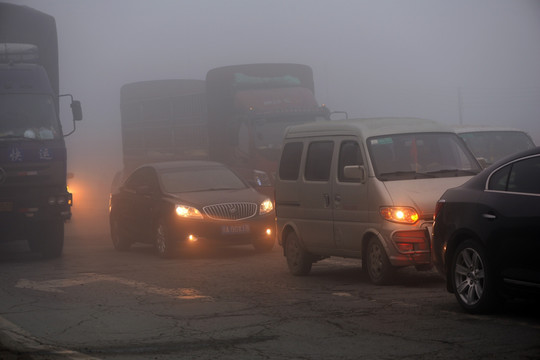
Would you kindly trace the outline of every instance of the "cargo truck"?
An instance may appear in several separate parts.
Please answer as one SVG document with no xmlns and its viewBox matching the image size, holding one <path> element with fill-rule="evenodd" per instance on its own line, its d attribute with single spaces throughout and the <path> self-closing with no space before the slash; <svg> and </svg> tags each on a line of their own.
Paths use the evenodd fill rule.
<svg viewBox="0 0 540 360">
<path fill-rule="evenodd" d="M 329 112 L 326 107 L 318 105 L 314 95 L 313 73 L 310 66 L 299 64 L 274 63 L 270 64 L 252 64 L 228 66 L 212 69 L 207 73 L 206 80 L 176 79 L 144 81 L 127 84 L 121 88 L 121 123 L 123 158 L 123 170 L 116 175 L 112 187 L 113 191 L 122 178 L 138 166 L 147 162 L 188 159 L 205 159 L 222 162 L 232 167 L 253 186 L 267 195 L 273 195 L 273 183 L 285 129 L 290 125 L 329 119 Z"/>
<path fill-rule="evenodd" d="M 0 2 L 0 225 L 0 242 L 27 240 L 31 250 L 41 253 L 45 257 L 57 257 L 62 254 L 64 239 L 64 222 L 71 218 L 72 197 L 66 186 L 67 169 L 66 165 L 67 157 L 64 137 L 75 131 L 75 120 L 82 119 L 80 102 L 73 100 L 72 95 L 59 95 L 58 41 L 54 17 L 29 7 Z M 73 127 L 64 135 L 59 118 L 59 96 L 70 96 L 73 115 Z"/>
</svg>

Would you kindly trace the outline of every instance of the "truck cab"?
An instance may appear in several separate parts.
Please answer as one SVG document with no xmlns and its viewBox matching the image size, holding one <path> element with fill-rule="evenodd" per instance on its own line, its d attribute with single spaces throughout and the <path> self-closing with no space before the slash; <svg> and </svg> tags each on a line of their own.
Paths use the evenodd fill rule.
<svg viewBox="0 0 540 360">
<path fill-rule="evenodd" d="M 2 43 L 0 47 L 0 223 L 3 224 L 0 242 L 27 240 L 31 250 L 41 253 L 44 257 L 56 257 L 62 255 L 64 232 L 64 222 L 71 218 L 72 197 L 66 187 L 66 148 L 62 129 L 57 110 L 58 94 L 54 91 L 45 68 L 37 62 L 38 49 L 34 44 Z M 82 116 L 79 102 L 73 100 L 72 105 L 74 120 L 80 120 Z"/>
</svg>

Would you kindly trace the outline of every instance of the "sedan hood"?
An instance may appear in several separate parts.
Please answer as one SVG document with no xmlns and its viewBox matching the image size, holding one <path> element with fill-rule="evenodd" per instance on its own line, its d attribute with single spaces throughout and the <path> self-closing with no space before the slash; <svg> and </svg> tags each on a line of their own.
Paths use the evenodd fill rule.
<svg viewBox="0 0 540 360">
<path fill-rule="evenodd" d="M 472 177 L 469 176 L 463 176 L 459 177 L 438 178 L 430 179 L 421 179 L 409 180 L 389 181 L 383 182 L 392 200 L 394 206 L 413 206 L 417 211 L 422 219 L 432 219 L 436 203 L 447 189 L 459 186 Z"/>
<path fill-rule="evenodd" d="M 244 188 L 246 189 L 232 190 L 215 190 L 170 194 L 172 198 L 179 202 L 186 203 L 190 205 L 203 207 L 204 206 L 216 204 L 236 202 L 244 202 L 261 203 L 266 197 L 251 188 Z"/>
</svg>

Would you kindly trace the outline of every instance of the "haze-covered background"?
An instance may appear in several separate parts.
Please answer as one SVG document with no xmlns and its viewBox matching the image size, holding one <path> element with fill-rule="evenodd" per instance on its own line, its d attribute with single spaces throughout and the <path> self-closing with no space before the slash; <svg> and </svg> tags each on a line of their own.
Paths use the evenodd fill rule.
<svg viewBox="0 0 540 360">
<path fill-rule="evenodd" d="M 309 64 L 314 70 L 317 99 L 333 110 L 347 111 L 350 117 L 409 116 L 428 118 L 449 124 L 505 125 L 525 129 L 540 144 L 540 1 L 532 0 L 239 0 L 1 0 L 32 7 L 56 17 L 60 51 L 60 87 L 62 93 L 71 93 L 83 103 L 84 119 L 74 134 L 67 138 L 69 167 L 76 179 L 92 187 L 92 200 L 106 213 L 106 201 L 113 175 L 121 166 L 121 149 L 119 96 L 121 86 L 129 82 L 173 78 L 203 79 L 210 68 L 227 65 L 262 62 L 289 62 Z M 65 128 L 69 128 L 70 113 L 66 110 L 62 115 Z M 79 201 L 91 202 L 80 194 Z"/>
</svg>

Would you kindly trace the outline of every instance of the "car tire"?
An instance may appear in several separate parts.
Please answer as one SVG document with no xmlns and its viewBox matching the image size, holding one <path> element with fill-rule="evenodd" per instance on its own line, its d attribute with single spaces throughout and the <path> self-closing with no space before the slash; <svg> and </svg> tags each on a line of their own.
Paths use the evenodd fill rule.
<svg viewBox="0 0 540 360">
<path fill-rule="evenodd" d="M 389 284 L 394 280 L 395 270 L 396 270 L 391 264 L 387 256 L 386 252 L 379 239 L 372 237 L 367 244 L 367 252 L 365 257 L 366 263 L 366 271 L 372 284 L 383 285 Z"/>
<path fill-rule="evenodd" d="M 275 242 L 275 238 L 270 238 L 272 239 L 259 239 L 253 242 L 253 246 L 256 252 L 269 252 L 274 248 Z"/>
<path fill-rule="evenodd" d="M 110 229 L 111 239 L 115 250 L 120 251 L 126 251 L 130 249 L 131 244 L 125 235 L 117 219 L 112 217 L 110 221 Z"/>
<path fill-rule="evenodd" d="M 470 313 L 485 313 L 493 311 L 498 306 L 502 303 L 502 299 L 497 292 L 495 274 L 492 268 L 485 249 L 478 241 L 471 240 L 467 240 L 458 245 L 452 257 L 450 272 L 450 280 L 453 291 L 458 302 L 463 309 Z"/>
<path fill-rule="evenodd" d="M 158 220 L 156 224 L 155 230 L 155 234 L 154 243 L 157 254 L 162 258 L 170 258 L 174 257 L 176 248 L 174 245 L 173 239 L 171 239 L 170 232 L 164 220 Z"/>
<path fill-rule="evenodd" d="M 308 274 L 311 270 L 313 262 L 312 258 L 309 253 L 304 250 L 300 242 L 296 233 L 292 232 L 287 235 L 285 242 L 285 247 L 286 245 L 285 254 L 286 258 L 288 267 L 291 274 L 298 276 L 303 276 Z"/>
<path fill-rule="evenodd" d="M 31 250 L 40 253 L 43 257 L 48 259 L 60 257 L 63 251 L 64 237 L 64 221 L 61 219 L 56 219 L 51 222 L 43 223 L 37 225 L 32 232 L 29 238 L 28 243 Z"/>
</svg>

